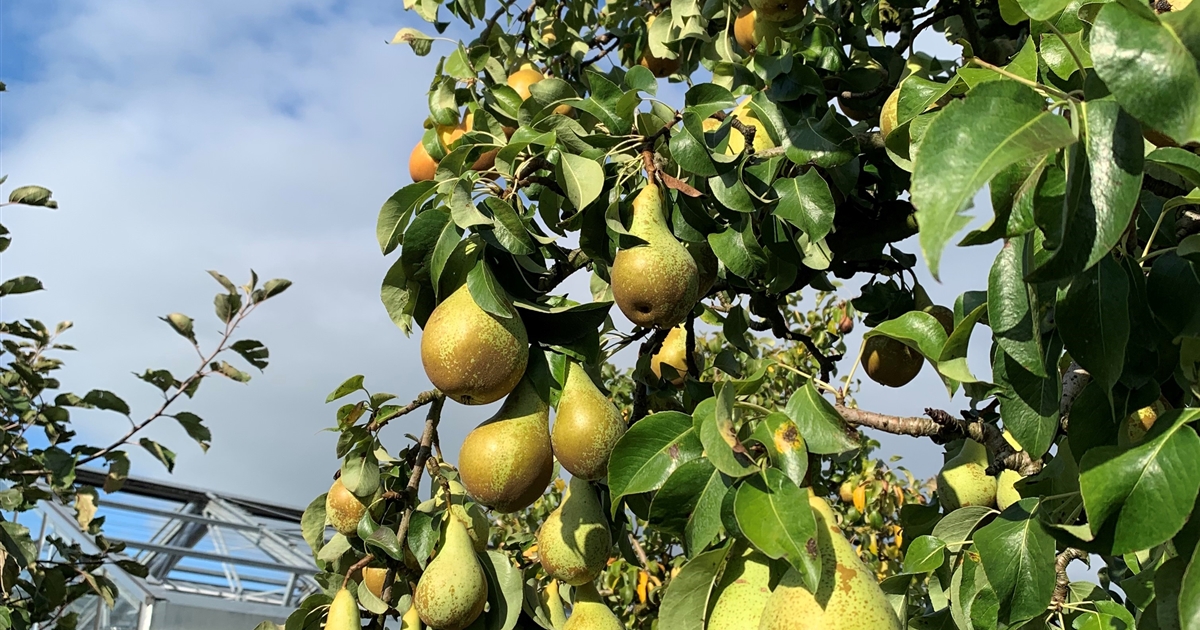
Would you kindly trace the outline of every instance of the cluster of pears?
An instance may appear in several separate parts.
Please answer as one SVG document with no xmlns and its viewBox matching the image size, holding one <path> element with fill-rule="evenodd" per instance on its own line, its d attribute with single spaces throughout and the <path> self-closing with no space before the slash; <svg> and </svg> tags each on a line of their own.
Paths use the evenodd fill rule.
<svg viewBox="0 0 1200 630">
<path fill-rule="evenodd" d="M 878 383 L 890 387 L 902 387 L 912 381 L 920 371 L 924 363 L 924 358 L 917 350 L 896 339 L 880 335 L 868 338 L 864 343 L 862 358 L 864 368 L 869 378 Z M 917 296 L 917 308 L 935 318 L 942 326 L 948 335 L 954 330 L 954 312 L 945 306 L 933 304 L 925 295 L 923 290 L 919 290 Z"/>
<path fill-rule="evenodd" d="M 837 527 L 834 515 L 827 503 L 810 492 L 808 500 L 817 524 L 817 542 L 822 562 L 819 583 L 815 592 L 809 590 L 799 572 L 789 567 L 781 576 L 777 562 L 773 572 L 771 559 L 740 541 L 730 551 L 714 593 L 715 599 L 707 616 L 707 630 L 870 630 L 900 630 L 900 623 L 871 571 L 862 563 L 853 547 Z"/>
<path fill-rule="evenodd" d="M 988 474 L 988 453 L 983 445 L 971 439 L 966 439 L 960 452 L 946 462 L 937 477 L 937 487 L 939 500 L 944 510 L 948 513 L 957 509 L 970 506 L 997 507 L 1002 511 L 1020 500 L 1021 496 L 1014 485 L 1023 477 L 1017 472 L 1006 468 L 995 477 Z"/>
</svg>

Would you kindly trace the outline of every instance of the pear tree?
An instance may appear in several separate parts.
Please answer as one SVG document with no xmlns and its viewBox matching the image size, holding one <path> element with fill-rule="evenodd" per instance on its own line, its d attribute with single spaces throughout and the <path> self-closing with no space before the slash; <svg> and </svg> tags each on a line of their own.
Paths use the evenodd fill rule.
<svg viewBox="0 0 1200 630">
<path fill-rule="evenodd" d="M 779 0 L 625 3 L 412 0 L 405 5 L 440 34 L 454 24 L 455 40 L 404 27 L 392 42 L 439 58 L 428 94 L 425 132 L 412 153 L 409 176 L 378 214 L 383 306 L 403 333 L 420 333 L 422 363 L 433 387 L 405 405 L 353 378 L 336 389 L 339 469 L 330 494 L 312 501 L 303 526 L 326 590 L 301 602 L 288 629 L 373 627 L 721 630 L 960 628 L 1200 628 L 1200 438 L 1200 209 L 1200 9 L 1182 0 L 935 0 Z M 945 451 L 945 467 L 930 486 L 891 483 L 862 467 L 872 442 L 862 428 L 903 436 Z M 854 404 L 854 386 L 904 388 L 923 370 L 942 380 L 954 406 L 911 417 Z M 442 451 L 437 429 L 454 407 L 504 401 L 456 452 Z M 914 270 L 973 286 L 949 304 L 935 305 Z M 975 278 L 942 261 L 951 245 L 980 260 Z M 381 428 L 411 426 L 408 442 L 381 441 Z M 609 579 L 621 562 L 635 568 L 635 585 Z M 895 544 L 896 563 L 870 549 L 882 538 Z M 858 508 L 885 500 L 895 519 Z M 861 324 L 865 341 L 847 348 L 844 335 Z M 1086 563 L 1100 578 L 1072 582 Z"/>
</svg>

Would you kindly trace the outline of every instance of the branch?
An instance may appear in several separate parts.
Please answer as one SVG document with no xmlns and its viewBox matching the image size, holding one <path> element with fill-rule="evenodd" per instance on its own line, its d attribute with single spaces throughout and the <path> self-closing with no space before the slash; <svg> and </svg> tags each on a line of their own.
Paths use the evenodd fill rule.
<svg viewBox="0 0 1200 630">
<path fill-rule="evenodd" d="M 960 420 L 941 410 L 926 408 L 927 418 L 894 416 L 850 408 L 843 405 L 835 405 L 835 409 L 851 425 L 868 427 L 889 433 L 917 437 L 930 437 L 937 443 L 944 443 L 961 438 L 969 438 L 985 446 L 995 456 L 995 462 L 988 470 L 988 474 L 994 474 L 1003 469 L 1015 470 L 1025 476 L 1036 474 L 1042 467 L 1042 461 L 1031 458 L 1027 452 L 1015 450 L 1003 436 L 1002 430 L 992 424 L 978 420 L 972 421 Z"/>
<path fill-rule="evenodd" d="M 405 509 L 403 516 L 397 530 L 397 538 L 401 541 L 405 541 L 410 526 L 412 514 L 417 503 L 416 496 L 424 470 L 426 461 L 431 457 L 432 449 L 445 400 L 444 395 L 439 395 L 432 403 L 428 412 L 424 431 L 420 440 L 417 453 L 409 479 L 404 491 L 406 495 L 414 499 L 411 505 Z"/>
<path fill-rule="evenodd" d="M 632 416 L 629 423 L 631 425 L 647 415 L 649 411 L 649 398 L 647 385 L 643 382 L 637 381 L 635 385 L 633 397 L 633 405 Z M 639 357 L 653 355 L 662 345 L 669 331 L 664 329 L 655 329 L 652 337 L 642 344 L 639 350 Z"/>
<path fill-rule="evenodd" d="M 486 45 L 491 33 L 500 17 L 508 13 L 509 8 L 514 4 L 516 0 L 507 0 L 502 2 L 500 7 L 496 11 L 489 19 L 485 27 L 481 32 L 478 40 Z"/>
<path fill-rule="evenodd" d="M 766 322 L 759 322 L 751 321 L 750 327 L 755 330 L 762 331 L 769 330 L 777 338 L 795 342 L 800 341 L 813 356 L 817 362 L 821 372 L 821 380 L 829 382 L 831 374 L 836 370 L 836 361 L 841 359 L 842 355 L 825 355 L 809 335 L 796 331 L 791 330 L 777 304 L 770 303 L 764 299 L 754 299 L 758 296 L 751 296 L 751 310 L 756 314 L 765 318 Z"/>
<path fill-rule="evenodd" d="M 579 248 L 569 251 L 565 259 L 561 259 L 550 269 L 550 274 L 539 279 L 538 286 L 539 291 L 547 293 L 553 290 L 575 272 L 589 264 L 592 260 Z"/>
<path fill-rule="evenodd" d="M 1082 391 L 1091 380 L 1090 374 L 1086 371 L 1076 362 L 1072 361 L 1063 377 L 1062 384 L 1062 396 L 1060 400 L 1060 421 L 1062 430 L 1066 430 L 1068 425 L 1070 411 L 1075 401 Z"/>
<path fill-rule="evenodd" d="M 410 413 L 426 405 L 443 396 L 443 395 L 438 389 L 432 389 L 420 393 L 414 400 L 394 414 L 381 420 L 374 420 L 365 427 L 369 432 L 376 432 L 392 420 Z"/>
<path fill-rule="evenodd" d="M 1067 598 L 1070 581 L 1066 571 L 1068 565 L 1074 560 L 1086 560 L 1088 556 L 1087 552 L 1074 548 L 1068 548 L 1056 556 L 1055 567 L 1056 583 L 1048 609 L 1055 611 L 1060 611 Z"/>
<path fill-rule="evenodd" d="M 697 340 L 695 330 L 695 315 L 689 314 L 685 324 L 686 335 L 685 352 L 685 360 L 689 374 L 696 380 L 700 380 L 700 369 L 695 360 L 696 344 Z"/>
</svg>

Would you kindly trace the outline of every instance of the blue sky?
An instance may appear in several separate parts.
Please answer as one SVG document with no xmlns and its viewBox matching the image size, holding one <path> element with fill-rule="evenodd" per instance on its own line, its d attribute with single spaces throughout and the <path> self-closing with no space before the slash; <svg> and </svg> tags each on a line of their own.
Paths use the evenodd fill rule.
<svg viewBox="0 0 1200 630">
<path fill-rule="evenodd" d="M 327 488 L 334 470 L 332 416 L 323 399 L 344 377 L 363 372 L 372 391 L 391 391 L 406 400 L 429 386 L 420 367 L 417 338 L 407 339 L 390 322 L 377 296 L 386 265 L 373 239 L 376 213 L 383 200 L 407 181 L 407 155 L 420 136 L 426 91 L 440 48 L 424 59 L 383 43 L 402 25 L 430 29 L 396 3 L 352 3 L 329 0 L 179 0 L 64 0 L 56 2 L 0 3 L 0 75 L 10 90 L 0 97 L 1 167 L 13 184 L 38 183 L 53 188 L 61 210 L 4 208 L 1 221 L 14 233 L 14 244 L 0 259 L 0 276 L 38 275 L 50 290 L 0 301 L 3 319 L 31 316 L 50 322 L 71 318 L 77 326 L 64 340 L 82 351 L 67 356 L 66 389 L 112 388 L 144 415 L 156 404 L 154 391 L 129 374 L 147 368 L 168 368 L 180 374 L 193 368 L 194 353 L 156 317 L 179 310 L 196 317 L 202 340 L 216 336 L 211 297 L 218 287 L 204 270 L 219 269 L 240 284 L 252 266 L 264 277 L 288 277 L 296 283 L 290 291 L 255 314 L 243 333 L 270 346 L 272 365 L 247 386 L 213 380 L 181 407 L 205 417 L 215 436 L 207 455 L 167 420 L 147 432 L 179 453 L 176 481 L 302 506 Z M 903 393 L 867 383 L 858 398 L 864 408 L 916 415 L 926 406 L 954 406 L 929 368 Z M 962 290 L 982 288 L 994 248 L 947 252 L 945 285 L 926 281 L 935 300 L 949 304 Z M 904 463 L 923 476 L 940 467 L 940 450 L 928 443 L 884 436 L 885 450 L 905 455 Z M 443 423 L 443 444 L 451 455 L 467 431 L 493 411 L 450 404 Z M 80 414 L 78 428 L 86 439 L 101 443 L 123 432 L 125 420 L 110 414 Z M 420 421 L 417 417 L 384 433 L 385 444 L 397 448 Z M 136 458 L 134 474 L 161 477 L 167 473 L 147 457 Z"/>
</svg>

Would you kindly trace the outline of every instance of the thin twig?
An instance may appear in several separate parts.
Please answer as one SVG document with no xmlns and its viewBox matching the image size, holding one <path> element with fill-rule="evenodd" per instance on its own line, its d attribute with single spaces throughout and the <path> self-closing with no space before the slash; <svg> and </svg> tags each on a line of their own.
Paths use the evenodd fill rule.
<svg viewBox="0 0 1200 630">
<path fill-rule="evenodd" d="M 374 420 L 367 425 L 366 429 L 371 432 L 375 432 L 379 430 L 389 422 L 394 419 L 408 414 L 426 405 L 431 403 L 436 399 L 442 396 L 441 392 L 436 389 L 431 389 L 420 393 L 414 400 L 394 414 L 382 420 Z"/>
<path fill-rule="evenodd" d="M 1073 560 L 1085 560 L 1089 557 L 1086 552 L 1076 548 L 1068 548 L 1056 556 L 1055 567 L 1056 583 L 1048 609 L 1056 612 L 1061 610 L 1067 598 L 1070 581 L 1066 569 Z"/>
<path fill-rule="evenodd" d="M 396 533 L 399 540 L 404 541 L 410 526 L 412 514 L 417 503 L 416 496 L 425 467 L 425 463 L 431 457 L 432 449 L 445 400 L 444 396 L 438 396 L 431 404 L 426 420 L 425 428 L 420 441 L 410 477 L 405 489 L 405 494 L 413 499 L 411 504 L 404 512 Z"/>
</svg>

